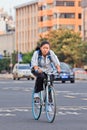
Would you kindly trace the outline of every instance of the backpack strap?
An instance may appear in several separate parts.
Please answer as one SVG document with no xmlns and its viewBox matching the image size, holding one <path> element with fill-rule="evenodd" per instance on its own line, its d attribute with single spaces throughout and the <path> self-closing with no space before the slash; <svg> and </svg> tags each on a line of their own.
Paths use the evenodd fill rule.
<svg viewBox="0 0 87 130">
<path fill-rule="evenodd" d="M 42 66 L 40 64 L 41 62 L 42 54 L 40 50 L 38 50 L 38 65 Z M 50 61 L 51 63 L 52 61 L 50 53 L 50 50 L 47 55 L 47 56 Z"/>
<path fill-rule="evenodd" d="M 51 57 L 50 50 L 47 55 L 48 59 L 50 60 L 50 64 L 54 71 L 55 69 L 55 67 Z M 38 50 L 38 65 L 41 66 L 41 61 L 42 55 L 41 50 Z"/>
</svg>

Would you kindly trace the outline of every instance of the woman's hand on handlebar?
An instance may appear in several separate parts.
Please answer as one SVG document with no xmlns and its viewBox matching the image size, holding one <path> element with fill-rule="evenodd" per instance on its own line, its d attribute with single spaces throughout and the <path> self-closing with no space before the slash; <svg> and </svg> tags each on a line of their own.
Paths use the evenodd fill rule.
<svg viewBox="0 0 87 130">
<path fill-rule="evenodd" d="M 34 70 L 40 73 L 44 72 L 37 66 L 34 66 Z"/>
</svg>

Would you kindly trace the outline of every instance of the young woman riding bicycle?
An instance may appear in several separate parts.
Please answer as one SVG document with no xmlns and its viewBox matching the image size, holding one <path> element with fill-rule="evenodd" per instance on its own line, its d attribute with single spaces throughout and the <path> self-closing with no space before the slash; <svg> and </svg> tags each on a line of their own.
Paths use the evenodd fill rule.
<svg viewBox="0 0 87 130">
<path fill-rule="evenodd" d="M 36 76 L 35 89 L 34 87 L 35 94 L 34 92 L 34 97 L 37 101 L 39 99 L 39 95 L 38 93 L 43 90 L 43 83 L 45 78 L 47 78 L 47 75 L 42 71 L 47 70 L 48 72 L 52 72 L 54 69 L 55 67 L 57 70 L 59 74 L 61 70 L 60 68 L 60 64 L 59 60 L 55 54 L 50 48 L 50 43 L 47 41 L 43 41 L 41 44 L 39 49 L 35 51 L 32 57 L 31 63 L 32 73 Z"/>
</svg>

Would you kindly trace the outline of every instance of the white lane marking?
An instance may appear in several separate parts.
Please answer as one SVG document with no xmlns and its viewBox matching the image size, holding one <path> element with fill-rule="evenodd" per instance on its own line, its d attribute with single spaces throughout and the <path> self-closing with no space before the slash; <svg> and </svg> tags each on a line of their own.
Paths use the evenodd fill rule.
<svg viewBox="0 0 87 130">
<path fill-rule="evenodd" d="M 0 117 L 9 117 L 16 116 L 16 114 L 10 114 L 12 113 L 3 114 L 5 113 L 1 114 L 0 113 Z"/>
<path fill-rule="evenodd" d="M 57 116 L 58 115 L 78 115 L 82 114 L 77 112 L 73 112 L 67 111 L 69 112 L 58 112 Z"/>
<path fill-rule="evenodd" d="M 87 101 L 87 98 L 81 98 L 81 100 Z"/>
<path fill-rule="evenodd" d="M 67 98 L 73 98 L 71 99 L 76 98 L 76 96 L 66 95 L 63 96 Z"/>
<path fill-rule="evenodd" d="M 18 115 L 14 112 L 29 112 L 31 109 L 31 107 L 12 107 L 8 108 L 0 108 L 0 117 L 8 117 L 15 116 Z"/>
<path fill-rule="evenodd" d="M 58 113 L 57 111 L 57 115 L 79 115 L 83 114 L 82 111 L 83 110 L 87 110 L 87 106 L 62 106 L 58 107 L 57 105 Z"/>
<path fill-rule="evenodd" d="M 83 110 L 87 110 L 87 106 L 57 106 L 57 115 L 79 115 L 83 114 L 82 111 Z M 0 117 L 4 117 L 17 116 L 17 113 L 15 112 L 27 112 L 31 111 L 32 108 L 30 107 L 10 107 L 8 108 L 0 108 Z M 44 114 L 45 114 L 44 110 L 43 113 Z"/>
</svg>

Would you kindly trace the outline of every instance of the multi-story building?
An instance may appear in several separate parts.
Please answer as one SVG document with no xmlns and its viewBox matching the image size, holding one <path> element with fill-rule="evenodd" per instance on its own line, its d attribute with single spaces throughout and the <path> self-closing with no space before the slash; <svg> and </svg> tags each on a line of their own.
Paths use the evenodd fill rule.
<svg viewBox="0 0 87 130">
<path fill-rule="evenodd" d="M 27 3 L 20 6 L 15 7 L 16 9 L 16 48 L 18 52 L 23 52 L 23 53 L 31 51 L 35 48 L 38 38 L 38 2 L 35 0 L 35 3 L 34 1 L 32 2 Z"/>
<path fill-rule="evenodd" d="M 8 33 L 0 35 L 0 54 L 4 55 L 4 51 L 6 51 L 6 53 L 10 55 L 16 50 L 15 43 L 15 33 L 13 32 L 9 33 Z"/>
<path fill-rule="evenodd" d="M 65 28 L 72 29 L 76 31 L 76 32 L 80 31 L 81 33 L 82 23 L 82 15 L 81 0 L 45 0 L 45 2 L 39 4 L 39 33 L 42 35 L 44 35 L 46 32 L 47 31 L 54 29 Z"/>
<path fill-rule="evenodd" d="M 82 17 L 83 15 L 82 22 L 82 34 L 83 40 L 86 40 L 87 42 L 87 1 L 86 0 L 82 0 Z"/>
<path fill-rule="evenodd" d="M 14 22 L 11 15 L 10 17 L 7 13 L 8 12 L 5 12 L 3 8 L 0 8 L 0 54 L 4 55 L 3 54 L 5 50 L 9 55 L 15 50 L 16 50 L 15 47 L 15 26 Z"/>
<path fill-rule="evenodd" d="M 35 1 L 24 4 L 16 7 L 16 44 L 17 50 L 21 52 L 25 52 L 32 51 L 35 47 L 40 36 L 44 37 L 45 34 L 49 31 L 55 29 L 65 28 L 72 29 L 76 32 L 78 32 L 78 30 L 81 34 L 82 36 L 82 13 L 81 0 L 41 0 L 35 0 Z"/>
</svg>

